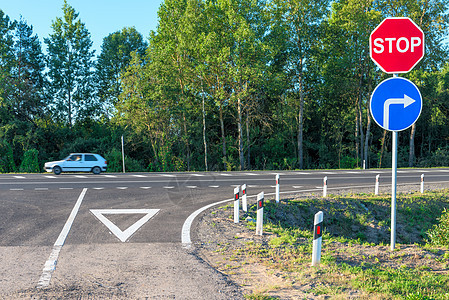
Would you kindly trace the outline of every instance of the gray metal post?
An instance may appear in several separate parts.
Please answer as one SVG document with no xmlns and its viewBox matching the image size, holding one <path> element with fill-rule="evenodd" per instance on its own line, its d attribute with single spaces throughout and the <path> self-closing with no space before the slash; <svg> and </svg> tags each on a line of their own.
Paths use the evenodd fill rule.
<svg viewBox="0 0 449 300">
<path fill-rule="evenodd" d="M 122 154 L 123 169 L 123 173 L 125 173 L 125 162 L 124 147 L 124 138 L 122 134 L 121 138 Z"/>
<path fill-rule="evenodd" d="M 396 203 L 397 181 L 397 154 L 398 132 L 393 130 L 392 153 L 392 186 L 391 209 L 391 243 L 390 248 L 392 252 L 395 248 L 396 232 Z"/>
</svg>

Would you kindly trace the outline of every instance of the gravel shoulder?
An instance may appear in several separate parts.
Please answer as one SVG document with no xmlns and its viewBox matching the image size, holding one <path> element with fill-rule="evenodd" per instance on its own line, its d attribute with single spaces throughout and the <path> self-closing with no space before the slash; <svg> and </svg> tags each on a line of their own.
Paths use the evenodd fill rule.
<svg viewBox="0 0 449 300">
<path fill-rule="evenodd" d="M 37 270 L 42 268 L 42 259 L 37 260 L 34 270 L 36 282 L 22 282 L 21 278 L 33 278 L 20 275 L 16 270 L 12 269 L 15 264 L 6 265 L 2 272 L 12 275 L 1 278 L 10 278 L 8 282 L 1 282 L 0 299 L 189 299 L 243 299 L 240 288 L 226 276 L 215 270 L 193 253 L 189 252 L 182 248 L 180 244 L 130 244 L 66 245 L 61 252 L 56 271 L 53 276 L 49 287 L 40 289 L 34 288 L 40 275 Z M 15 254 L 3 251 L 2 261 Z M 25 260 L 23 256 L 19 259 Z"/>
</svg>

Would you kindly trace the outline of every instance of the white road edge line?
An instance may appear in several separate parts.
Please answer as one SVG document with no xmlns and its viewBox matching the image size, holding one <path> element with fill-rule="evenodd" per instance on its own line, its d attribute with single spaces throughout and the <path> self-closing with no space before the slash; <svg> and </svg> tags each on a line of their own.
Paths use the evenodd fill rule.
<svg viewBox="0 0 449 300">
<path fill-rule="evenodd" d="M 37 284 L 37 288 L 42 288 L 47 287 L 50 283 L 51 278 L 53 273 L 56 268 L 57 261 L 59 256 L 59 254 L 70 230 L 74 220 L 78 212 L 85 195 L 87 191 L 87 188 L 84 188 L 81 193 L 66 222 L 59 236 L 53 246 L 52 251 L 48 259 L 45 263 L 42 274 Z"/>
<path fill-rule="evenodd" d="M 182 229 L 181 239 L 183 248 L 189 249 L 190 248 L 192 243 L 190 235 L 191 226 L 194 220 L 199 214 L 208 209 L 214 206 L 234 200 L 233 198 L 225 200 L 221 201 L 220 201 L 203 207 L 197 210 L 188 217 L 184 223 Z"/>
</svg>

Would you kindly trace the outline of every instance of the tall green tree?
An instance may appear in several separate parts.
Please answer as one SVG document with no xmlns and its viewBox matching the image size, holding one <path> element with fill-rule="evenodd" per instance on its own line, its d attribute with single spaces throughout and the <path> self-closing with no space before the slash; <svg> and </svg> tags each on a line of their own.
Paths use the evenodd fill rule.
<svg viewBox="0 0 449 300">
<path fill-rule="evenodd" d="M 288 46 L 288 60 L 286 67 L 291 77 L 291 88 L 296 96 L 295 110 L 297 111 L 297 154 L 298 166 L 301 170 L 304 166 L 304 109 L 305 101 L 308 89 L 307 75 L 308 65 L 311 57 L 315 51 L 314 48 L 319 42 L 321 33 L 320 26 L 327 14 L 330 0 L 274 0 L 272 3 L 275 17 L 280 26 L 287 32 Z"/>
<path fill-rule="evenodd" d="M 91 50 L 92 44 L 89 32 L 79 18 L 79 14 L 64 0 L 62 19 L 58 16 L 52 24 L 53 32 L 45 39 L 48 49 L 47 65 L 48 69 L 48 76 L 50 80 L 50 91 L 53 97 L 50 108 L 55 118 L 59 121 L 64 121 L 70 128 L 75 121 L 83 119 L 93 115 L 98 108 L 94 95 L 93 82 L 94 50 Z"/>
<path fill-rule="evenodd" d="M 142 57 L 144 56 L 147 45 L 142 36 L 134 27 L 126 27 L 121 30 L 110 34 L 103 39 L 103 43 L 101 47 L 101 52 L 98 58 L 96 66 L 96 82 L 98 86 L 98 94 L 99 100 L 105 111 L 109 111 L 117 103 L 119 96 L 122 91 L 121 86 L 121 75 L 127 68 L 131 59 L 131 53 L 135 51 Z"/>
<path fill-rule="evenodd" d="M 10 76 L 10 72 L 13 65 L 14 58 L 13 47 L 14 42 L 13 39 L 13 30 L 15 25 L 14 22 L 11 22 L 8 16 L 0 9 L 0 124 L 4 124 L 8 120 L 11 118 L 10 111 L 10 97 L 9 95 L 11 87 Z"/>
<path fill-rule="evenodd" d="M 26 23 L 22 18 L 17 23 L 14 36 L 15 38 L 14 49 L 15 59 L 14 66 L 11 71 L 11 76 L 14 88 L 12 92 L 12 97 L 13 111 L 17 118 L 23 121 L 28 121 L 32 122 L 41 116 L 47 103 L 45 101 L 45 93 L 46 81 L 44 77 L 45 62 L 43 52 L 42 54 L 41 45 L 37 35 L 33 35 L 33 28 Z"/>
<path fill-rule="evenodd" d="M 371 61 L 369 53 L 369 37 L 371 32 L 381 20 L 381 14 L 376 6 L 376 2 L 372 0 L 355 1 L 353 0 L 341 0 L 333 3 L 331 16 L 329 19 L 329 24 L 334 27 L 333 32 L 341 32 L 337 38 L 342 40 L 345 44 L 337 43 L 333 45 L 343 46 L 345 50 L 341 58 L 333 54 L 333 59 L 341 59 L 345 61 L 346 76 L 343 77 L 348 81 L 347 83 L 346 96 L 353 106 L 352 110 L 354 113 L 354 132 L 355 156 L 358 166 L 361 161 L 368 163 L 369 149 L 369 140 L 371 133 L 371 127 L 372 121 L 369 109 L 369 99 L 373 88 L 373 84 L 377 79 L 374 70 L 374 63 Z"/>
</svg>

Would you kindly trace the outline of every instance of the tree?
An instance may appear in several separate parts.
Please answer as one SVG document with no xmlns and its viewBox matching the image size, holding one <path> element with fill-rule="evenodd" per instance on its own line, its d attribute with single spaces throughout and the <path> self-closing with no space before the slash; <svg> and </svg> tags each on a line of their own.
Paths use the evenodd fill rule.
<svg viewBox="0 0 449 300">
<path fill-rule="evenodd" d="M 375 1 L 371 0 L 358 1 L 350 0 L 341 0 L 333 3 L 333 9 L 332 14 L 329 20 L 329 24 L 334 27 L 335 32 L 340 32 L 340 38 L 343 43 L 335 43 L 344 48 L 342 59 L 345 61 L 345 76 L 346 98 L 351 102 L 355 116 L 355 125 L 354 138 L 357 167 L 362 160 L 369 164 L 369 140 L 371 133 L 371 126 L 372 122 L 369 107 L 369 101 L 373 84 L 377 79 L 374 69 L 374 65 L 369 56 L 369 37 L 371 32 L 380 21 L 381 17 L 381 13 L 377 10 Z M 340 59 L 335 54 L 332 59 Z M 364 133 L 364 126 L 366 130 Z"/>
<path fill-rule="evenodd" d="M 96 107 L 92 79 L 94 63 L 93 61 L 94 51 L 91 51 L 92 42 L 90 38 L 90 34 L 83 23 L 78 19 L 79 15 L 65 0 L 63 7 L 63 18 L 57 17 L 52 24 L 53 33 L 49 37 L 45 39 L 48 49 L 47 67 L 49 68 L 48 75 L 50 82 L 50 90 L 54 97 L 51 102 L 50 108 L 55 118 L 60 121 L 65 121 L 70 128 L 74 121 L 83 119 L 93 115 L 98 107 Z"/>
<path fill-rule="evenodd" d="M 21 19 L 16 26 L 14 37 L 15 41 L 13 49 L 15 56 L 14 66 L 11 71 L 11 76 L 14 87 L 11 94 L 12 98 L 12 109 L 16 117 L 21 120 L 34 122 L 35 119 L 41 117 L 46 104 L 44 90 L 46 82 L 44 78 L 44 71 L 45 65 L 44 56 L 41 50 L 41 46 L 37 35 L 33 35 L 33 30 L 32 26 L 28 26 L 26 22 Z"/>
<path fill-rule="evenodd" d="M 10 95 L 9 95 L 11 87 L 10 74 L 14 59 L 13 48 L 13 30 L 15 25 L 14 22 L 11 22 L 8 16 L 0 9 L 0 124 L 2 125 L 8 121 L 11 117 L 10 110 Z"/>
<path fill-rule="evenodd" d="M 303 142 L 304 126 L 304 108 L 307 91 L 307 75 L 308 65 L 311 57 L 314 52 L 314 47 L 318 42 L 320 38 L 320 27 L 327 13 L 329 5 L 329 0 L 277 0 L 272 1 L 274 13 L 281 25 L 287 32 L 288 46 L 288 60 L 286 67 L 291 77 L 291 89 L 297 96 L 297 150 L 298 166 L 301 170 L 304 166 L 304 146 Z"/>
<path fill-rule="evenodd" d="M 142 35 L 133 27 L 126 27 L 121 30 L 110 34 L 103 39 L 103 43 L 101 47 L 101 52 L 98 58 L 96 66 L 97 67 L 96 74 L 98 89 L 98 94 L 99 100 L 107 113 L 117 103 L 119 96 L 122 91 L 121 86 L 121 81 L 120 76 L 127 68 L 131 59 L 131 53 L 136 51 L 142 58 L 147 47 L 147 43 L 143 39 Z"/>
</svg>

